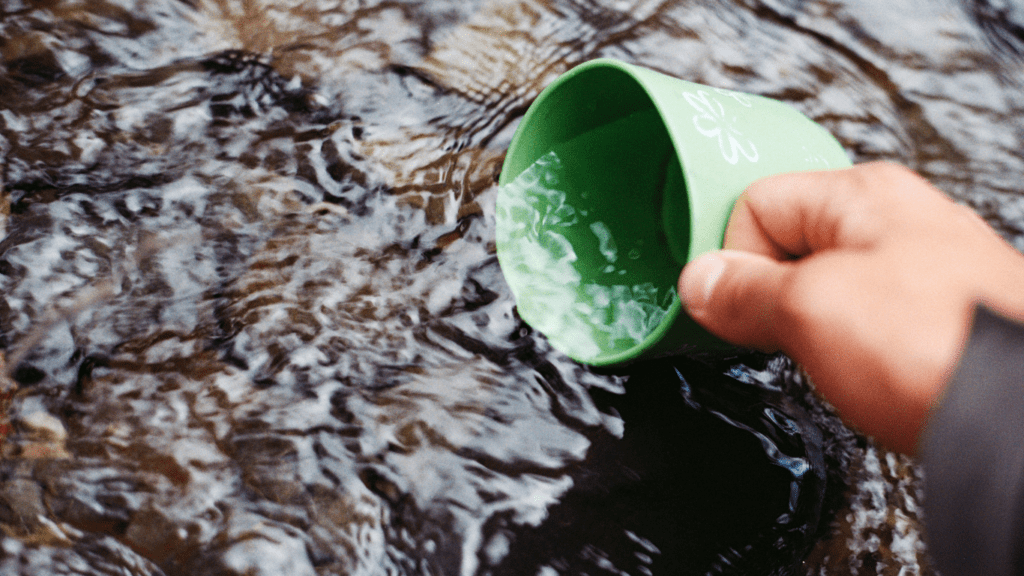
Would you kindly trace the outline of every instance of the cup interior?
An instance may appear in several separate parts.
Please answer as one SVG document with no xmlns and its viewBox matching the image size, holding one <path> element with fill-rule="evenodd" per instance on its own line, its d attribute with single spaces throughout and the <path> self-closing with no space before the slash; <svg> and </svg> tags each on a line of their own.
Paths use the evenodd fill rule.
<svg viewBox="0 0 1024 576">
<path fill-rule="evenodd" d="M 540 98 L 519 129 L 503 168 L 499 197 L 498 248 L 502 269 L 516 298 L 521 317 L 546 335 L 553 345 L 577 360 L 596 365 L 616 363 L 631 358 L 654 343 L 680 312 L 675 287 L 689 248 L 689 206 L 678 157 L 660 114 L 639 82 L 626 72 L 615 67 L 595 67 L 562 80 Z"/>
</svg>

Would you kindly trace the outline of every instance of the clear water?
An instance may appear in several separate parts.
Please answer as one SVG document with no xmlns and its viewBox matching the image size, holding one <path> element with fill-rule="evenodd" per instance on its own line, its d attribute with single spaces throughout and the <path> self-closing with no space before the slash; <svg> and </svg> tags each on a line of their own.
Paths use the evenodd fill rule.
<svg viewBox="0 0 1024 576">
<path fill-rule="evenodd" d="M 1015 245 L 1024 249 L 1024 206 L 1018 185 L 1024 169 L 1024 12 L 1010 2 L 922 0 L 913 10 L 894 2 L 563 0 L 485 1 L 267 0 L 0 1 L 0 214 L 0 343 L 7 366 L 0 382 L 0 405 L 7 410 L 0 468 L 0 574 L 264 575 L 327 574 L 928 574 L 927 555 L 920 534 L 919 475 L 913 462 L 882 451 L 839 424 L 786 359 L 754 356 L 675 358 L 614 372 L 588 370 L 569 360 L 521 321 L 494 257 L 496 176 L 513 130 L 526 107 L 557 74 L 594 56 L 616 57 L 694 81 L 784 99 L 834 132 L 857 161 L 888 159 L 909 165 L 979 212 Z M 617 267 L 636 249 L 616 235 Z"/>
<path fill-rule="evenodd" d="M 625 259 L 619 259 L 618 243 L 608 225 L 586 207 L 585 196 L 595 191 L 574 190 L 566 175 L 566 168 L 558 152 L 552 151 L 541 157 L 510 183 L 504 186 L 495 212 L 498 247 L 502 250 L 502 271 L 515 296 L 518 315 L 533 328 L 545 335 L 558 350 L 574 358 L 585 361 L 639 346 L 654 332 L 678 297 L 673 283 L 623 282 L 645 277 L 632 265 L 640 256 L 640 248 L 633 248 Z M 585 146 L 568 144 L 562 149 L 561 154 L 581 155 Z M 653 225 L 660 225 L 658 213 L 651 214 Z M 586 134 L 580 137 L 584 143 L 590 142 Z M 623 243 L 636 244 L 636 240 L 628 239 Z"/>
</svg>

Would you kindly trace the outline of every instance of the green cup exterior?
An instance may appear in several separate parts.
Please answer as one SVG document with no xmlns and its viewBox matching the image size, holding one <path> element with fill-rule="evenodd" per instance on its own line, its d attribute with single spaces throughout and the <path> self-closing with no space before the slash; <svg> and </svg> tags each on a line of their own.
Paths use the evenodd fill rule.
<svg viewBox="0 0 1024 576">
<path fill-rule="evenodd" d="M 748 185 L 761 177 L 788 172 L 843 168 L 851 165 L 844 149 L 827 131 L 790 106 L 768 98 L 694 84 L 641 67 L 609 59 L 597 59 L 575 67 L 547 87 L 528 110 L 512 139 L 498 182 L 505 187 L 548 152 L 565 143 L 621 119 L 652 109 L 656 111 L 679 164 L 671 162 L 660 216 L 652 212 L 650 226 L 663 227 L 672 256 L 681 272 L 683 265 L 705 253 L 721 248 L 726 225 L 737 198 Z M 592 365 L 612 365 L 669 353 L 688 347 L 728 346 L 695 323 L 675 301 L 660 324 L 639 344 L 625 350 L 614 349 L 593 357 L 573 359 Z M 612 205 L 630 202 L 628 198 L 591 195 L 590 202 Z M 517 299 L 529 297 L 530 286 L 510 286 Z M 610 151 L 597 151 L 593 156 L 606 161 Z M 499 242 L 497 249 L 501 265 L 505 247 Z M 558 349 L 557 335 L 546 334 Z M 611 149 L 619 143 L 607 142 Z"/>
</svg>

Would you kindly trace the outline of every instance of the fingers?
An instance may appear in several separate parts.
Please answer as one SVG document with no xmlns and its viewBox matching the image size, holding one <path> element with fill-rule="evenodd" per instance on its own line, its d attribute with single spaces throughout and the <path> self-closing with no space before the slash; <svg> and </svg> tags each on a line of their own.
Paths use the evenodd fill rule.
<svg viewBox="0 0 1024 576">
<path fill-rule="evenodd" d="M 780 302 L 786 302 L 784 291 L 797 263 L 788 261 L 819 251 L 863 243 L 883 229 L 871 219 L 880 212 L 876 203 L 890 200 L 872 196 L 872 188 L 866 180 L 879 179 L 889 181 L 904 177 L 895 165 L 874 164 L 839 171 L 792 173 L 765 178 L 754 183 L 741 196 L 733 210 L 725 237 L 724 250 L 702 256 L 685 267 L 679 281 L 680 296 L 689 314 L 712 333 L 730 342 L 767 351 L 786 348 L 780 339 L 786 336 L 780 329 Z"/>
<path fill-rule="evenodd" d="M 781 260 L 799 257 L 824 249 L 864 247 L 885 234 L 890 222 L 901 220 L 909 210 L 917 213 L 935 203 L 950 207 L 951 201 L 909 170 L 894 164 L 873 163 L 842 170 L 782 174 L 761 179 L 751 185 L 738 200 L 726 231 L 724 248 L 753 252 Z"/>
<path fill-rule="evenodd" d="M 806 369 L 818 388 L 847 421 L 893 448 L 912 451 L 922 423 L 950 374 L 967 334 L 970 312 L 978 301 L 1011 317 L 1024 317 L 1024 299 L 1019 288 L 1024 284 L 1024 259 L 978 218 L 909 170 L 892 164 L 876 163 L 839 171 L 787 174 L 763 179 L 751 185 L 736 204 L 726 232 L 725 249 L 700 256 L 685 267 L 679 281 L 680 298 L 692 318 L 725 341 L 766 351 L 783 350 Z"/>
<path fill-rule="evenodd" d="M 780 350 L 781 343 L 777 341 L 777 318 L 779 297 L 788 278 L 790 265 L 759 254 L 729 250 L 722 250 L 704 255 L 685 266 L 679 282 L 679 292 L 684 305 L 691 317 L 715 335 L 733 343 L 766 351 Z"/>
<path fill-rule="evenodd" d="M 843 170 L 784 174 L 759 180 L 746 190 L 735 206 L 725 236 L 725 249 L 699 258 L 685 267 L 679 281 L 680 296 L 690 315 L 712 333 L 730 342 L 767 351 L 788 348 L 785 338 L 799 340 L 801 334 L 790 334 L 782 328 L 791 323 L 793 310 L 782 310 L 786 303 L 799 306 L 796 312 L 808 312 L 806 302 L 796 304 L 792 294 L 793 282 L 804 263 L 801 257 L 828 250 L 843 253 L 861 252 L 893 237 L 894 231 L 903 230 L 908 222 L 921 221 L 921 214 L 935 214 L 957 208 L 950 200 L 911 171 L 893 164 L 874 163 Z"/>
<path fill-rule="evenodd" d="M 837 173 L 808 172 L 784 174 L 758 180 L 743 193 L 735 206 L 726 231 L 724 244 L 725 248 L 759 253 L 779 260 L 802 256 L 815 250 L 831 246 L 837 219 L 842 217 L 841 211 L 829 210 L 829 204 L 835 202 L 841 176 Z"/>
</svg>

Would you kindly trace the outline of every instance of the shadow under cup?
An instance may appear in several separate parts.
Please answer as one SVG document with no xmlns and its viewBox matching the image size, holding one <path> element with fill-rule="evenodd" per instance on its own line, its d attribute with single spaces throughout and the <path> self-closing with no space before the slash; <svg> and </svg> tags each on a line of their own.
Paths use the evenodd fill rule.
<svg viewBox="0 0 1024 576">
<path fill-rule="evenodd" d="M 677 352 L 688 347 L 724 347 L 728 345 L 706 332 L 683 311 L 675 288 L 684 263 L 720 246 L 732 206 L 744 188 L 758 177 L 781 172 L 849 166 L 843 149 L 826 131 L 789 106 L 771 99 L 701 86 L 612 60 L 590 61 L 561 76 L 541 94 L 527 112 L 510 145 L 501 174 L 495 212 L 497 253 L 502 272 L 514 295 L 521 319 L 546 336 L 554 347 L 579 362 L 600 367 Z"/>
</svg>

